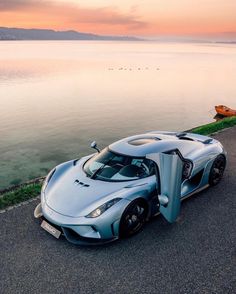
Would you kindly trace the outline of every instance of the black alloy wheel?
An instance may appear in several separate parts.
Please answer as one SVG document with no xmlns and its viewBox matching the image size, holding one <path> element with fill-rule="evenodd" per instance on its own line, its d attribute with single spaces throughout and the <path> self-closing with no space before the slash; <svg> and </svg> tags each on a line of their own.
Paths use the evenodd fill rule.
<svg viewBox="0 0 236 294">
<path fill-rule="evenodd" d="M 125 210 L 121 218 L 120 225 L 120 237 L 127 237 L 131 236 L 140 231 L 143 227 L 146 221 L 147 213 L 147 206 L 144 200 L 138 199 L 130 203 L 129 205 Z"/>
<path fill-rule="evenodd" d="M 220 181 L 222 179 L 226 164 L 226 160 L 224 155 L 218 155 L 214 161 L 212 166 L 211 169 L 209 176 L 209 184 L 210 186 L 214 186 L 218 184 Z"/>
</svg>

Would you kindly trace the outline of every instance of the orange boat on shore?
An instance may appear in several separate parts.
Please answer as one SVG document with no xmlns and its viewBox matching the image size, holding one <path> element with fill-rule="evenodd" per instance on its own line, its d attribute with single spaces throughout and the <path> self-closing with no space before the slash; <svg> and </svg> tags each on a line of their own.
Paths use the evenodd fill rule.
<svg viewBox="0 0 236 294">
<path fill-rule="evenodd" d="M 219 106 L 215 106 L 215 109 L 218 114 L 224 116 L 236 116 L 236 110 L 235 110 L 223 105 L 217 105 Z"/>
</svg>

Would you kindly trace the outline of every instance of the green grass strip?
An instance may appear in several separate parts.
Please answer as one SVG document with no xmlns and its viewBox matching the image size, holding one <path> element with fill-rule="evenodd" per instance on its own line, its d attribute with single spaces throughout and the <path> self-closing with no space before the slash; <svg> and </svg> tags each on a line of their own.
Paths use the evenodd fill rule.
<svg viewBox="0 0 236 294">
<path fill-rule="evenodd" d="M 40 194 L 42 183 L 34 183 L 36 184 L 31 184 L 20 187 L 12 191 L 4 193 L 3 195 L 0 195 L 0 210 L 2 210 L 10 206 L 15 205 L 28 200 L 36 197 Z"/>
<path fill-rule="evenodd" d="M 233 126 L 236 125 L 236 116 L 232 116 L 234 117 L 228 117 L 218 121 L 201 126 L 191 129 L 190 132 L 203 135 L 211 135 L 211 134 L 216 132 Z"/>
</svg>

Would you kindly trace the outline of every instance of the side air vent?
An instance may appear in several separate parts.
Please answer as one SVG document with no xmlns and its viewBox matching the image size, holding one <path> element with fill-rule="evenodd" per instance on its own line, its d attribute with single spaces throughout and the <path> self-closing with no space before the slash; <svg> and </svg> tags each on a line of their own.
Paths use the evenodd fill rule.
<svg viewBox="0 0 236 294">
<path fill-rule="evenodd" d="M 176 137 L 181 138 L 187 135 L 187 133 L 183 132 L 178 132 L 180 133 L 176 133 Z"/>
<path fill-rule="evenodd" d="M 79 159 L 80 158 L 78 158 L 74 160 L 73 163 L 74 167 L 76 165 Z"/>
<path fill-rule="evenodd" d="M 212 143 L 213 139 L 211 138 L 207 139 L 201 143 L 205 144 L 209 144 Z"/>
<path fill-rule="evenodd" d="M 161 139 L 154 137 L 156 138 L 141 138 L 132 140 L 128 142 L 130 145 L 137 146 L 147 144 L 153 143 Z"/>
</svg>

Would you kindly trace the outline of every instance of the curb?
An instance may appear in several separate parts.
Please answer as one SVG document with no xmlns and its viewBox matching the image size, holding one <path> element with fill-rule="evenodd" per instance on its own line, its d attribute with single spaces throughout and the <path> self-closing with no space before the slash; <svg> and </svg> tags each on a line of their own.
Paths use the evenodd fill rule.
<svg viewBox="0 0 236 294">
<path fill-rule="evenodd" d="M 35 197 L 23 202 L 17 204 L 12 206 L 10 206 L 2 210 L 0 210 L 0 214 L 2 214 L 11 210 L 15 208 L 17 208 L 23 206 L 32 202 L 40 199 L 40 195 L 39 195 Z"/>
<path fill-rule="evenodd" d="M 219 130 L 209 135 L 210 136 L 214 136 L 218 134 L 233 128 L 236 127 L 236 125 L 233 126 Z"/>
<path fill-rule="evenodd" d="M 18 185 L 15 185 L 5 189 L 1 190 L 0 191 L 0 198 L 1 196 L 1 195 L 6 193 L 9 192 L 13 191 L 19 188 L 32 184 L 40 183 L 44 181 L 43 180 L 47 177 L 45 176 L 41 176 L 43 177 L 39 177 L 23 183 Z"/>
</svg>

